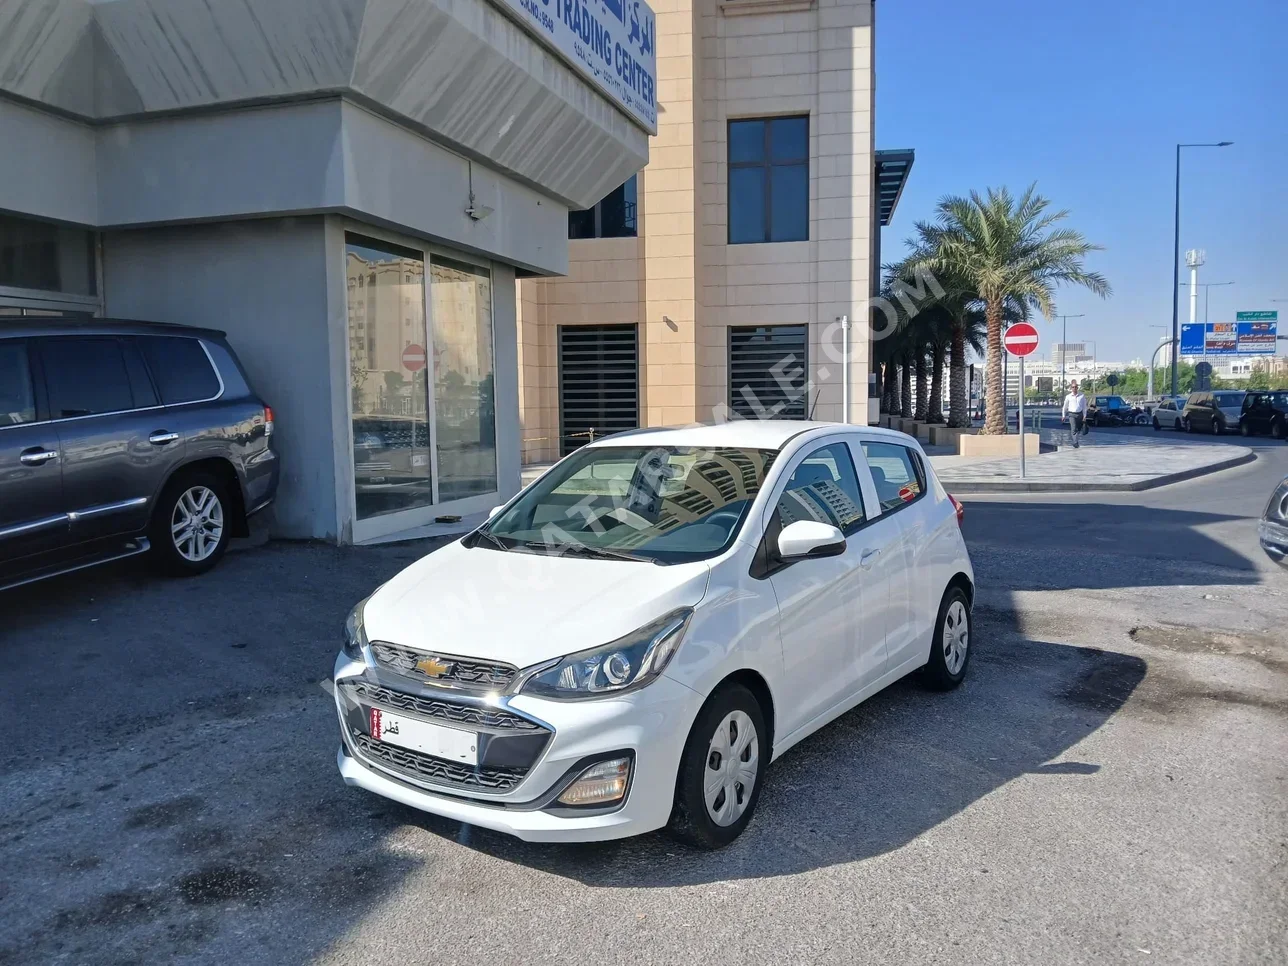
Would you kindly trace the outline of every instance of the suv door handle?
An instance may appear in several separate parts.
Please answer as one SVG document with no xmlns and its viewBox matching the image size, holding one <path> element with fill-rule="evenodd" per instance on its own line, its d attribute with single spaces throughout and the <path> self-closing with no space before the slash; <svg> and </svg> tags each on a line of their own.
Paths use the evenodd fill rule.
<svg viewBox="0 0 1288 966">
<path fill-rule="evenodd" d="M 881 549 L 868 549 L 863 552 L 860 559 L 860 566 L 864 569 L 871 569 L 874 561 L 881 553 Z"/>
<path fill-rule="evenodd" d="M 174 432 L 164 431 L 155 431 L 149 437 L 149 442 L 155 445 L 164 445 L 175 441 L 180 438 L 180 434 Z"/>
<path fill-rule="evenodd" d="M 59 454 L 56 450 L 50 450 L 39 447 L 32 447 L 22 452 L 19 457 L 21 463 L 31 466 L 39 466 L 49 461 L 57 458 Z"/>
</svg>

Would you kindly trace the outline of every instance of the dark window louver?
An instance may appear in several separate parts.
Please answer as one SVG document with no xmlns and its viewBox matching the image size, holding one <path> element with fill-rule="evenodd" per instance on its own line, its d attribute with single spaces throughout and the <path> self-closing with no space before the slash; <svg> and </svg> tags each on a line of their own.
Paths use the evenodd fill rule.
<svg viewBox="0 0 1288 966">
<path fill-rule="evenodd" d="M 559 326 L 559 364 L 561 452 L 564 456 L 595 438 L 639 427 L 638 333 L 636 324 L 593 326 Z"/>
<path fill-rule="evenodd" d="M 733 414 L 745 418 L 806 419 L 808 402 L 806 395 L 806 348 L 807 326 L 781 326 L 732 327 L 729 331 L 729 367 L 730 409 Z"/>
</svg>

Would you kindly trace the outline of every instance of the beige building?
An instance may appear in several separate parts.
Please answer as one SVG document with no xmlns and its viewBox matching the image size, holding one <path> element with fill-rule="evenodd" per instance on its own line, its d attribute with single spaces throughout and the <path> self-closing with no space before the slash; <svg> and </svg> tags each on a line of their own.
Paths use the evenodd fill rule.
<svg viewBox="0 0 1288 966">
<path fill-rule="evenodd" d="M 658 128 L 645 169 L 590 210 L 571 213 L 568 276 L 518 282 L 520 400 L 524 462 L 550 460 L 594 436 L 637 426 L 671 425 L 757 415 L 843 420 L 846 391 L 842 318 L 849 319 L 848 421 L 869 422 L 869 305 L 879 260 L 878 224 L 889 219 L 912 162 L 912 151 L 874 151 L 874 3 L 866 0 L 663 0 L 657 3 Z"/>
</svg>

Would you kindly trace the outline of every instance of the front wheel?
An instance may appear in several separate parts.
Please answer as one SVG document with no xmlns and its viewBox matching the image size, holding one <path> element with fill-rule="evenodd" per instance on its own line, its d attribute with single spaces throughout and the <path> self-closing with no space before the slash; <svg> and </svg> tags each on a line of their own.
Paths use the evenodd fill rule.
<svg viewBox="0 0 1288 966">
<path fill-rule="evenodd" d="M 677 777 L 674 807 L 667 832 L 697 849 L 712 850 L 724 847 L 736 839 L 749 823 L 759 800 L 764 770 L 771 752 L 762 709 L 756 697 L 742 685 L 729 683 L 716 690 L 700 711 L 687 740 Z"/>
<path fill-rule="evenodd" d="M 1161 431 L 1161 425 L 1157 417 L 1154 417 L 1153 422 L 1153 427 L 1156 432 Z"/>
<path fill-rule="evenodd" d="M 1191 419 L 1187 418 L 1183 420 L 1183 425 L 1186 432 L 1193 433 L 1198 432 Z"/>
<path fill-rule="evenodd" d="M 1240 434 L 1244 437 L 1250 437 L 1252 434 L 1249 424 L 1245 421 L 1240 421 Z"/>
<path fill-rule="evenodd" d="M 1288 423 L 1283 419 L 1276 419 L 1271 426 L 1271 434 L 1273 438 L 1280 440 L 1288 439 Z"/>
<path fill-rule="evenodd" d="M 938 690 L 949 690 L 957 687 L 965 677 L 970 655 L 971 633 L 971 608 L 969 599 L 961 587 L 952 587 L 946 592 L 940 607 L 931 644 L 930 658 L 924 669 L 925 679 L 930 686 Z"/>
<path fill-rule="evenodd" d="M 189 576 L 204 573 L 216 565 L 226 550 L 231 534 L 230 505 L 224 482 L 208 472 L 180 473 L 166 486 L 155 508 L 149 532 L 153 556 L 160 569 L 174 576 Z"/>
<path fill-rule="evenodd" d="M 1211 425 L 1211 434 L 1215 436 L 1223 435 L 1223 428 L 1221 422 L 1214 418 Z"/>
</svg>

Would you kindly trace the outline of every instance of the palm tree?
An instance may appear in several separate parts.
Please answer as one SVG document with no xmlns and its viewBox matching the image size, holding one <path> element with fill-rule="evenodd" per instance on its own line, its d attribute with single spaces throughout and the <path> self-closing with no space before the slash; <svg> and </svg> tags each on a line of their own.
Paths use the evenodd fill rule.
<svg viewBox="0 0 1288 966">
<path fill-rule="evenodd" d="M 945 272 L 966 282 L 984 309 L 987 326 L 986 384 L 987 412 L 982 434 L 1005 434 L 1007 428 L 1001 361 L 1003 320 L 1009 299 L 1023 316 L 1034 308 L 1050 320 L 1055 314 L 1054 287 L 1062 283 L 1082 285 L 1104 298 L 1111 294 L 1110 285 L 1102 275 L 1083 269 L 1086 254 L 1100 249 L 1074 230 L 1051 228 L 1069 215 L 1066 210 L 1048 211 L 1050 202 L 1037 194 L 1032 184 L 1018 200 L 1005 189 L 988 189 L 985 197 L 974 191 L 968 198 L 946 197 L 936 206 L 937 222 L 918 227 L 926 246 L 916 264 L 936 273 Z"/>
</svg>

